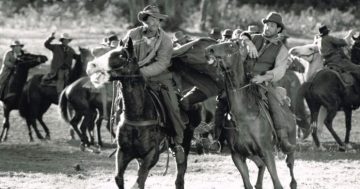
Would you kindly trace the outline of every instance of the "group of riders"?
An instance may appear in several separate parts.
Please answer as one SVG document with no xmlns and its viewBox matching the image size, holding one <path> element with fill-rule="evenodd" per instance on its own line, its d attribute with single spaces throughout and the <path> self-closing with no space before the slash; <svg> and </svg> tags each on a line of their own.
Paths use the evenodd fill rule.
<svg viewBox="0 0 360 189">
<path fill-rule="evenodd" d="M 138 19 L 143 25 L 129 30 L 123 40 L 131 38 L 134 43 L 134 52 L 141 72 L 152 89 L 159 93 L 166 108 L 176 134 L 173 140 L 175 147 L 175 156 L 181 163 L 185 157 L 184 150 L 182 146 L 184 135 L 185 124 L 180 113 L 180 109 L 188 110 L 192 106 L 209 98 L 208 94 L 196 87 L 191 90 L 178 101 L 177 90 L 173 77 L 173 73 L 168 70 L 174 49 L 192 41 L 193 40 L 182 32 L 175 32 L 175 41 L 161 28 L 161 24 L 168 16 L 160 13 L 159 8 L 151 4 L 138 13 Z M 245 61 L 253 64 L 252 70 L 247 70 L 253 74 L 251 82 L 263 85 L 266 89 L 268 108 L 283 153 L 290 153 L 295 150 L 295 146 L 289 143 L 287 132 L 288 121 L 294 119 L 286 117 L 290 114 L 284 113 L 287 104 L 282 103 L 277 96 L 276 82 L 282 78 L 291 61 L 287 47 L 283 44 L 285 26 L 279 13 L 271 12 L 262 20 L 263 26 L 262 33 L 257 25 L 249 26 L 248 31 L 226 29 L 221 34 L 220 29 L 215 28 L 209 33 L 209 37 L 220 42 L 236 39 L 242 39 L 247 46 L 248 57 Z M 70 69 L 73 61 L 80 58 L 69 45 L 72 40 L 69 34 L 63 33 L 59 39 L 60 44 L 52 44 L 56 33 L 52 33 L 50 37 L 44 43 L 45 47 L 54 53 L 50 67 L 50 71 L 42 80 L 42 85 L 51 85 L 56 87 L 58 94 L 68 83 Z M 351 30 L 344 39 L 334 37 L 329 35 L 330 31 L 326 25 L 322 25 L 316 38 L 316 42 L 325 65 L 348 71 L 360 82 L 360 67 L 352 63 L 347 56 L 343 53 L 342 48 L 351 44 L 351 37 L 355 34 Z M 17 60 L 21 59 L 24 44 L 19 41 L 14 41 L 10 46 L 11 50 L 5 53 L 0 74 L 0 101 L 14 95 L 8 82 L 17 65 Z M 215 114 L 215 140 L 218 140 L 226 114 L 229 110 L 226 94 L 223 89 L 219 89 Z M 92 51 L 94 56 L 99 56 L 117 47 L 120 41 L 116 34 L 112 34 L 103 41 L 103 47 L 97 48 Z M 210 148 L 216 150 L 220 147 L 218 142 L 214 142 Z"/>
</svg>

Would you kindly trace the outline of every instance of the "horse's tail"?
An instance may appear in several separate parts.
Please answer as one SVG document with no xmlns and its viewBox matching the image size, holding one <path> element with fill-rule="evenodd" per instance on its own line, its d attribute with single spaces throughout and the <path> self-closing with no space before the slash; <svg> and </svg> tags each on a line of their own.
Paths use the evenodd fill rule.
<svg viewBox="0 0 360 189">
<path fill-rule="evenodd" d="M 68 110 L 68 99 L 66 95 L 66 89 L 68 88 L 65 88 L 61 93 L 59 99 L 59 104 L 60 114 L 63 120 L 65 120 L 68 124 L 70 121 Z"/>
<path fill-rule="evenodd" d="M 306 107 L 305 100 L 305 94 L 310 90 L 311 84 L 310 82 L 306 82 L 299 88 L 295 101 L 295 112 L 297 123 L 297 124 L 301 129 L 306 130 L 310 129 L 309 112 Z"/>
</svg>

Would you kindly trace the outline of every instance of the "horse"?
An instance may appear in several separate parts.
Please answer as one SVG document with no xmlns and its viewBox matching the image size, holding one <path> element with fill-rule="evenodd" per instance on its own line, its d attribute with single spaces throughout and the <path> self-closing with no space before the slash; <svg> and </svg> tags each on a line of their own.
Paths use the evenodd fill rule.
<svg viewBox="0 0 360 189">
<path fill-rule="evenodd" d="M 152 97 L 152 92 L 148 90 L 145 80 L 141 74 L 135 56 L 132 41 L 130 38 L 125 45 L 121 42 L 119 47 L 101 56 L 94 59 L 88 66 L 88 73 L 93 83 L 98 86 L 103 81 L 109 81 L 117 80 L 121 87 L 123 111 L 121 121 L 118 125 L 117 134 L 118 147 L 116 153 L 116 173 L 115 180 L 118 187 L 124 189 L 124 173 L 128 164 L 131 160 L 136 159 L 141 162 L 138 172 L 138 177 L 133 187 L 143 189 L 150 170 L 158 161 L 160 153 L 159 145 L 163 142 L 167 140 L 167 136 L 174 136 L 174 131 L 169 126 L 168 121 L 166 121 L 163 128 L 158 120 L 162 117 L 157 116 L 161 111 L 157 108 L 158 104 Z M 193 127 L 200 123 L 200 113 L 198 109 L 190 109 L 187 113 L 189 122 L 184 132 L 184 136 L 183 145 L 186 157 L 184 162 L 177 162 L 177 178 L 175 183 L 177 189 L 184 189 L 184 177 L 187 166 L 187 157 L 189 153 L 190 146 L 193 133 Z M 175 146 L 171 145 L 172 149 Z M 168 120 L 166 118 L 161 120 Z"/>
<path fill-rule="evenodd" d="M 13 74 L 9 80 L 8 87 L 14 88 L 15 95 L 8 98 L 2 99 L 3 105 L 4 119 L 2 131 L 0 135 L 0 141 L 6 141 L 8 136 L 8 132 L 10 127 L 9 117 L 12 110 L 18 109 L 19 105 L 19 100 L 22 94 L 23 95 L 22 91 L 27 79 L 28 75 L 30 69 L 40 64 L 44 63 L 48 60 L 46 56 L 27 53 L 25 53 L 21 56 L 21 60 L 17 60 L 17 65 L 14 70 Z M 38 129 L 34 125 L 34 129 L 38 138 L 42 139 L 44 138 L 40 133 Z M 30 141 L 34 141 L 33 140 L 31 128 L 30 126 L 28 127 L 29 131 Z"/>
<path fill-rule="evenodd" d="M 312 136 L 316 145 L 319 149 L 323 150 L 318 137 L 317 132 L 319 125 L 323 122 L 338 144 L 340 151 L 344 151 L 347 149 L 351 149 L 350 138 L 352 110 L 354 110 L 358 108 L 360 104 L 360 98 L 358 86 L 360 82 L 355 80 L 353 85 L 350 87 L 345 87 L 335 73 L 329 70 L 321 70 L 316 73 L 310 81 L 304 83 L 299 90 L 298 99 L 301 102 L 305 98 L 311 113 Z M 346 129 L 345 140 L 343 143 L 335 131 L 332 126 L 332 122 L 336 115 L 341 109 L 345 114 Z M 318 62 L 322 62 L 319 50 L 316 44 L 311 44 L 293 49 L 291 53 L 296 56 L 299 55 L 307 54 L 315 57 L 312 59 L 319 59 Z M 324 119 L 319 118 L 319 114 L 325 115 Z"/>
<path fill-rule="evenodd" d="M 84 150 L 85 146 L 89 146 L 94 144 L 94 138 L 93 129 L 96 124 L 97 131 L 98 145 L 103 146 L 100 129 L 103 119 L 109 120 L 109 117 L 104 117 L 104 114 L 110 115 L 111 105 L 112 99 L 107 98 L 107 108 L 105 111 L 103 107 L 102 95 L 99 89 L 95 89 L 92 85 L 88 76 L 83 76 L 69 85 L 65 87 L 60 95 L 59 100 L 59 108 L 60 114 L 64 121 L 72 125 L 72 129 L 70 132 L 71 137 L 74 138 L 74 130 L 79 137 L 81 141 L 80 149 Z M 89 49 L 82 48 L 81 50 L 83 57 L 83 62 L 87 63 L 88 62 L 94 59 L 94 57 Z M 110 121 L 108 121 L 106 127 L 110 132 Z M 89 141 L 85 131 L 89 131 L 90 140 Z M 79 130 L 78 126 L 81 121 L 80 130 Z M 111 132 L 112 136 L 115 137 L 114 132 Z"/>
<path fill-rule="evenodd" d="M 60 95 L 59 100 L 59 107 L 60 113 L 62 117 L 66 122 L 70 124 L 79 137 L 81 141 L 81 148 L 83 151 L 85 146 L 89 146 L 94 144 L 93 128 L 96 124 L 97 131 L 98 145 L 103 146 L 100 129 L 101 129 L 101 124 L 104 119 L 108 120 L 106 126 L 106 127 L 111 133 L 114 138 L 115 136 L 114 132 L 110 128 L 110 124 L 109 117 L 104 117 L 104 113 L 110 116 L 112 102 L 112 98 L 107 98 L 107 109 L 103 109 L 102 94 L 98 91 L 93 90 L 99 90 L 91 86 L 90 79 L 88 76 L 84 76 L 69 85 L 64 89 Z M 90 141 L 87 139 L 86 131 L 89 131 Z M 80 130 L 77 128 L 81 121 Z M 72 139 L 74 138 L 72 130 L 71 132 Z"/>
<path fill-rule="evenodd" d="M 263 175 L 266 167 L 267 167 L 273 182 L 274 188 L 278 189 L 282 188 L 277 172 L 273 152 L 273 148 L 276 142 L 273 134 L 273 130 L 268 117 L 265 112 L 264 104 L 261 101 L 261 95 L 259 91 L 258 85 L 249 83 L 249 75 L 245 73 L 245 66 L 244 62 L 247 56 L 247 51 L 244 42 L 239 40 L 235 40 L 213 45 L 206 48 L 206 56 L 211 64 L 219 65 L 225 77 L 226 91 L 230 110 L 229 114 L 231 118 L 227 120 L 223 130 L 226 139 L 230 147 L 232 159 L 237 168 L 241 174 L 245 188 L 252 188 L 249 176 L 248 168 L 246 162 L 247 158 L 253 160 L 257 165 L 259 170 L 255 188 L 262 188 Z M 287 155 L 286 161 L 290 171 L 291 179 L 290 188 L 295 189 L 297 185 L 293 172 L 294 164 L 294 152 Z M 295 119 L 293 124 L 289 126 L 289 139 L 292 144 L 296 144 L 296 136 Z"/>
<path fill-rule="evenodd" d="M 48 128 L 43 120 L 43 114 L 47 111 L 51 104 L 58 104 L 59 96 L 55 86 L 42 85 L 42 77 L 45 75 L 39 74 L 40 75 L 35 75 L 27 81 L 24 87 L 23 94 L 20 99 L 19 104 L 19 108 L 20 116 L 24 118 L 29 128 L 32 125 L 35 129 L 36 125 L 36 118 L 44 129 L 47 139 L 50 139 L 50 132 Z M 70 83 L 77 79 L 84 73 L 86 69 L 86 65 L 82 63 L 85 56 L 83 56 L 83 49 L 79 47 L 80 53 L 80 57 L 76 59 L 75 63 L 72 67 L 70 72 L 69 83 Z"/>
</svg>

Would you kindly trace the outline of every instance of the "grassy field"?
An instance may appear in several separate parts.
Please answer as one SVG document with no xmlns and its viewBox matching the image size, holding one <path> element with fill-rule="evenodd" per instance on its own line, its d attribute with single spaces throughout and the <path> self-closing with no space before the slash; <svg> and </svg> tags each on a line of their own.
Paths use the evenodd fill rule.
<svg viewBox="0 0 360 189">
<path fill-rule="evenodd" d="M 11 126 L 8 141 L 0 144 L 0 189 L 40 189 L 54 188 L 65 189 L 109 189 L 116 188 L 113 178 L 115 169 L 114 158 L 107 157 L 113 150 L 114 145 L 110 141 L 110 134 L 103 128 L 103 134 L 105 145 L 100 154 L 95 154 L 88 152 L 80 152 L 79 147 L 79 140 L 70 140 L 69 131 L 69 126 L 62 121 L 59 115 L 57 106 L 51 106 L 50 110 L 44 115 L 44 121 L 48 124 L 51 134 L 51 141 L 40 141 L 35 138 L 35 142 L 30 143 L 26 126 L 24 120 L 20 118 L 17 111 L 13 111 L 11 115 Z M 360 111 L 355 111 L 353 118 L 353 127 L 351 140 L 354 144 L 355 149 L 345 153 L 338 152 L 336 144 L 328 131 L 324 131 L 322 141 L 325 141 L 326 152 L 321 152 L 311 149 L 312 143 L 311 139 L 299 142 L 296 156 L 295 173 L 298 183 L 298 189 L 350 189 L 359 188 L 360 182 L 360 129 L 359 125 L 360 117 Z M 241 176 L 233 164 L 229 154 L 209 154 L 201 155 L 191 154 L 189 158 L 188 169 L 185 179 L 187 189 L 228 189 L 243 188 Z M 51 32 L 45 29 L 31 32 L 1 29 L 0 34 L 1 53 L 3 53 L 12 39 L 18 38 L 25 42 L 27 51 L 45 54 L 51 59 L 50 52 L 45 49 L 42 44 Z M 161 176 L 165 168 L 166 154 L 162 154 L 161 159 L 150 173 L 146 188 L 168 189 L 174 187 L 176 169 L 174 160 L 171 158 L 169 174 L 165 176 Z M 75 47 L 79 45 L 89 47 L 96 46 L 105 34 L 100 32 L 80 31 L 67 31 L 76 38 L 71 45 Z M 278 155 L 276 161 L 279 175 L 284 187 L 289 189 L 290 178 L 283 155 Z M 136 177 L 137 164 L 133 161 L 128 168 L 125 178 L 126 188 L 130 188 L 135 181 Z M 344 137 L 344 115 L 340 112 L 334 122 L 335 129 L 342 138 Z M 249 168 L 252 183 L 255 183 L 257 171 L 256 166 L 250 162 Z M 266 171 L 264 182 L 264 188 L 272 188 L 271 179 Z M 311 40 L 297 39 L 290 39 L 290 45 L 307 43 Z M 80 165 L 80 170 L 75 170 L 74 165 Z M 119 30 L 120 35 L 125 33 Z M 4 118 L 0 116 L 0 122 Z"/>
</svg>

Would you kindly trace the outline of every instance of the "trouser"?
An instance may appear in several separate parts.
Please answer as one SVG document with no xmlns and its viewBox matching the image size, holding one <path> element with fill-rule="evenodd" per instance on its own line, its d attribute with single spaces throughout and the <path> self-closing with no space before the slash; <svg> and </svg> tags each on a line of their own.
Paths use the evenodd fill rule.
<svg viewBox="0 0 360 189">
<path fill-rule="evenodd" d="M 159 93 L 164 103 L 166 110 L 167 108 L 167 113 L 171 120 L 176 134 L 174 138 L 175 143 L 178 144 L 182 144 L 184 136 L 184 130 L 186 127 L 182 119 L 181 118 L 178 99 L 176 94 L 175 92 L 175 88 L 172 80 L 170 79 L 165 79 L 167 80 L 162 80 L 158 83 L 150 81 L 150 86 L 151 88 Z M 164 86 L 159 87 L 159 83 Z"/>
<path fill-rule="evenodd" d="M 288 129 L 291 125 L 295 125 L 295 119 L 291 112 L 290 108 L 289 108 L 288 104 L 280 101 L 276 94 L 277 93 L 276 88 L 270 84 L 268 85 L 266 95 L 268 100 L 269 112 L 273 122 L 275 130 L 276 130 L 280 138 L 282 138 L 287 137 L 286 132 L 287 134 Z"/>
</svg>

